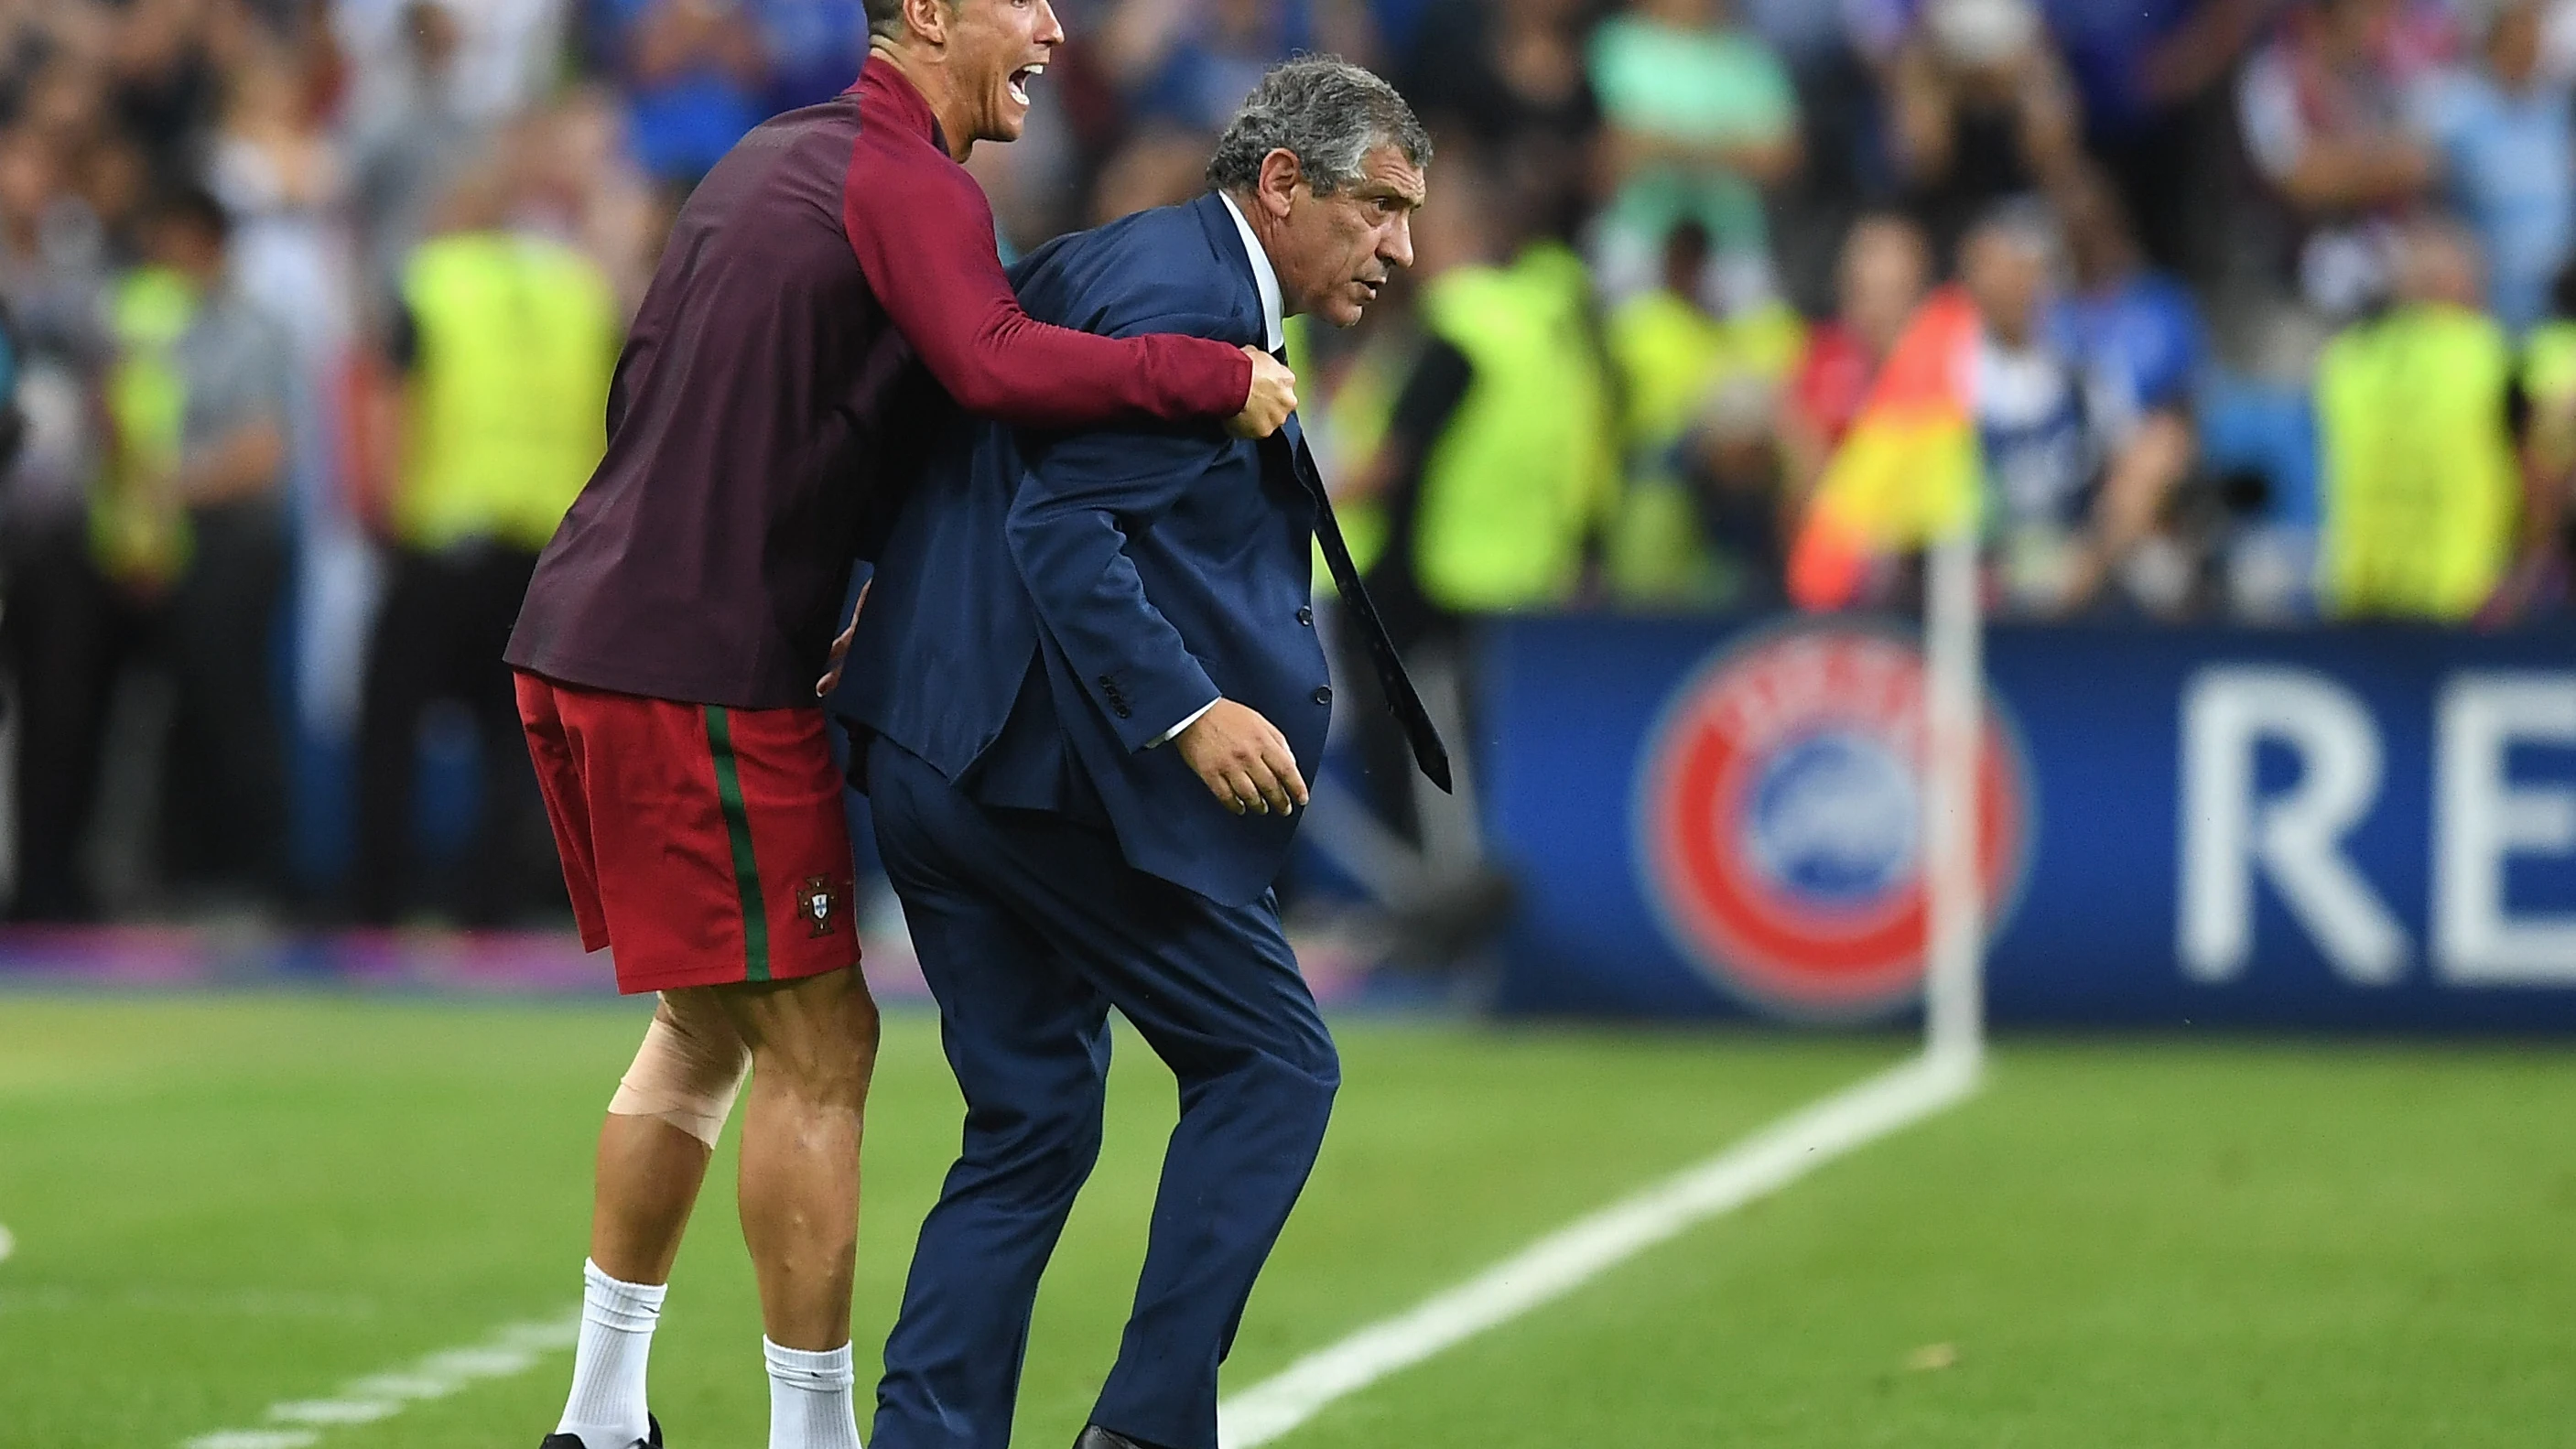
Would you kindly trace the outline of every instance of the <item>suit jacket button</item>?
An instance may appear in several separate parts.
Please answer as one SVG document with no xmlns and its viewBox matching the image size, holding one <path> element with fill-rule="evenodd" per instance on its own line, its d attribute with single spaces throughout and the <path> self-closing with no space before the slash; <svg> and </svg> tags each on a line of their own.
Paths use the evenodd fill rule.
<svg viewBox="0 0 2576 1449">
<path fill-rule="evenodd" d="M 1329 686 L 1320 686 L 1313 691 L 1312 698 L 1317 705 L 1330 705 L 1334 693 Z"/>
<path fill-rule="evenodd" d="M 1314 621 L 1314 612 L 1311 606 L 1301 606 L 1297 609 L 1296 619 L 1301 625 L 1312 626 Z"/>
</svg>

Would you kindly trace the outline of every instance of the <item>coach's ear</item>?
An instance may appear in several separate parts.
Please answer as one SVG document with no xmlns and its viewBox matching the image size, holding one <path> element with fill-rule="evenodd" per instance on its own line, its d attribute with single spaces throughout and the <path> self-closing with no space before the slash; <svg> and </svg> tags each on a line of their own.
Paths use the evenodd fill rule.
<svg viewBox="0 0 2576 1449">
<path fill-rule="evenodd" d="M 1284 222 L 1290 215 L 1296 191 L 1306 183 L 1301 162 L 1294 152 L 1283 147 L 1271 150 L 1262 160 L 1255 199 L 1263 210 L 1276 222 Z"/>
</svg>

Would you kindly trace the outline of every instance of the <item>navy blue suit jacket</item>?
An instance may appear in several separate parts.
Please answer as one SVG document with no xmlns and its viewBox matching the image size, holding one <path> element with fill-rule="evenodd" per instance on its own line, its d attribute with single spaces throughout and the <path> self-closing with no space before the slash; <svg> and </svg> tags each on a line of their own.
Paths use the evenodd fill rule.
<svg viewBox="0 0 2576 1449">
<path fill-rule="evenodd" d="M 1314 509 L 1304 481 L 1314 466 L 1293 420 L 1279 438 L 1255 444 L 1209 424 L 1042 434 L 978 422 L 961 426 L 931 463 L 884 544 L 837 703 L 859 725 L 888 737 L 988 805 L 1053 810 L 1107 825 L 1129 865 L 1228 904 L 1248 904 L 1268 889 L 1288 854 L 1297 817 L 1231 814 L 1159 736 L 1220 695 L 1255 709 L 1284 733 L 1302 770 L 1313 773 L 1331 716 L 1327 663 L 1309 607 Z M 1265 321 L 1244 240 L 1214 193 L 1187 205 L 1144 212 L 1040 248 L 1013 270 L 1023 306 L 1040 320 L 1116 337 L 1172 331 L 1260 347 Z"/>
</svg>

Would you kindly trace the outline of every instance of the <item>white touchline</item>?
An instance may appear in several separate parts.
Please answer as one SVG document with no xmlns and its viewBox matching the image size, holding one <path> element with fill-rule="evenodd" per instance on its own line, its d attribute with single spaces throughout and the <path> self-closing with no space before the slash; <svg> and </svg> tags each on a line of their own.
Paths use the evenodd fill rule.
<svg viewBox="0 0 2576 1449">
<path fill-rule="evenodd" d="M 4 1226 L 0 1226 L 0 1262 L 5 1262 L 15 1253 L 16 1241 L 12 1233 Z"/>
<path fill-rule="evenodd" d="M 1221 1449 L 1254 1449 L 1288 1434 L 1325 1406 L 1574 1290 L 1592 1277 L 1691 1227 L 1781 1188 L 1821 1165 L 1945 1109 L 1973 1093 L 1980 1075 L 1977 1052 L 1927 1053 L 1770 1124 L 1711 1159 L 1552 1233 L 1505 1261 L 1393 1318 L 1369 1325 L 1229 1399 L 1220 1406 Z"/>
<path fill-rule="evenodd" d="M 326 1428 L 373 1423 L 400 1413 L 412 1403 L 446 1397 L 480 1381 L 514 1376 L 534 1366 L 543 1355 L 573 1347 L 580 1323 L 577 1314 L 554 1320 L 506 1325 L 475 1345 L 438 1352 L 398 1369 L 349 1381 L 333 1398 L 287 1401 L 272 1405 L 263 1416 L 273 1427 L 221 1430 L 187 1439 L 180 1449 L 308 1449 L 319 1442 Z"/>
</svg>

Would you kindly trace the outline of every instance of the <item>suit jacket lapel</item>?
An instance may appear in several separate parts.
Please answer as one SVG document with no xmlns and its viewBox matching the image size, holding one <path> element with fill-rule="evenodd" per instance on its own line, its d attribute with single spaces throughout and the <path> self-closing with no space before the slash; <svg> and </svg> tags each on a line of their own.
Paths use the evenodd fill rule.
<svg viewBox="0 0 2576 1449">
<path fill-rule="evenodd" d="M 1258 286 L 1240 234 L 1220 195 L 1210 190 L 1185 207 L 1198 218 L 1214 257 L 1233 283 L 1236 318 L 1248 321 L 1252 346 L 1262 346 L 1265 323 Z"/>
<path fill-rule="evenodd" d="M 1292 412 L 1287 419 L 1283 429 L 1288 440 L 1292 458 L 1302 477 L 1320 488 L 1321 482 L 1319 471 L 1305 437 L 1299 416 Z"/>
</svg>

